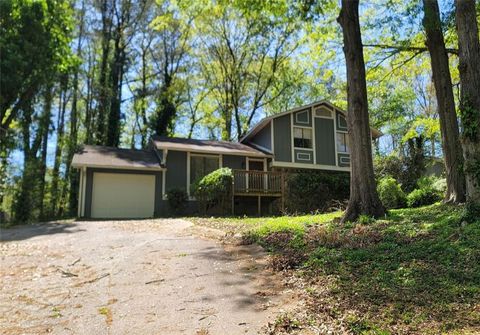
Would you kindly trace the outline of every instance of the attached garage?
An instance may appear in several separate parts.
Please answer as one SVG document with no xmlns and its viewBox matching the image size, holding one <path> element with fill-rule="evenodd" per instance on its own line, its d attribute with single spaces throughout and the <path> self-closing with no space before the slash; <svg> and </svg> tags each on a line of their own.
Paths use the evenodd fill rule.
<svg viewBox="0 0 480 335">
<path fill-rule="evenodd" d="M 154 216 L 155 198 L 155 175 L 135 174 L 109 173 L 94 172 L 93 176 L 92 195 L 91 218 L 146 218 Z"/>
<path fill-rule="evenodd" d="M 162 215 L 162 195 L 163 175 L 165 168 L 161 165 L 159 157 L 151 150 L 136 150 L 94 146 L 84 146 L 81 151 L 74 155 L 72 165 L 80 170 L 79 194 L 78 201 L 79 206 L 78 216 L 95 219 L 112 219 L 149 218 Z"/>
</svg>

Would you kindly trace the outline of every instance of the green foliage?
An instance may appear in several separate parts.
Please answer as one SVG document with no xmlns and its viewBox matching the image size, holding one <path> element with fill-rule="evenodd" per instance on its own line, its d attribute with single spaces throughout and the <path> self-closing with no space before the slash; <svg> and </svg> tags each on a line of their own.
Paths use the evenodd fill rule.
<svg viewBox="0 0 480 335">
<path fill-rule="evenodd" d="M 233 176 L 232 170 L 229 168 L 220 168 L 203 177 L 199 182 L 194 185 L 194 195 L 200 202 L 202 206 L 204 214 L 210 209 L 219 205 L 222 212 L 226 211 L 231 199 Z"/>
<path fill-rule="evenodd" d="M 348 198 L 349 192 L 349 175 L 345 173 L 335 173 L 331 171 L 327 172 L 321 171 L 302 171 L 290 174 L 287 178 L 286 195 L 286 210 L 291 213 L 304 213 L 327 210 L 330 205 L 332 200 L 344 200 Z"/>
<path fill-rule="evenodd" d="M 394 153 L 386 156 L 376 156 L 374 159 L 374 169 L 375 175 L 378 181 L 383 178 L 388 177 L 395 178 L 401 186 L 404 192 L 410 192 L 415 188 L 419 179 L 422 175 L 425 168 L 423 156 L 423 152 L 412 148 L 411 155 L 400 158 L 398 154 Z"/>
<path fill-rule="evenodd" d="M 188 195 L 187 194 L 184 190 L 180 189 L 170 189 L 172 190 L 167 191 L 167 197 L 170 208 L 174 214 L 181 214 L 182 212 L 186 207 L 188 199 Z"/>
<path fill-rule="evenodd" d="M 347 225 L 329 222 L 313 225 L 311 220 L 303 220 L 303 228 L 295 218 L 285 217 L 270 219 L 279 222 L 295 222 L 290 230 L 287 224 L 278 226 L 278 229 L 254 229 L 253 233 L 257 241 L 273 253 L 273 262 L 277 262 L 280 257 L 292 257 L 291 261 L 283 258 L 283 264 L 294 264 L 301 267 L 301 275 L 311 279 L 309 283 L 319 283 L 319 290 L 311 290 L 316 310 L 334 311 L 336 316 L 344 318 L 351 332 L 361 334 L 417 333 L 428 334 L 451 333 L 475 333 L 477 328 L 470 322 L 480 319 L 480 311 L 470 308 L 480 297 L 480 264 L 477 259 L 480 252 L 480 222 L 478 216 L 468 225 L 461 225 L 463 211 L 461 207 L 437 204 L 426 207 L 390 210 L 386 220 L 377 220 L 365 225 L 354 223 Z M 303 260 L 298 263 L 299 255 L 303 255 Z M 279 246 L 287 246 L 288 253 Z M 295 254 L 291 246 L 294 240 Z"/>
<path fill-rule="evenodd" d="M 432 204 L 441 200 L 442 198 L 438 192 L 431 187 L 425 187 L 423 188 L 415 189 L 407 195 L 407 203 L 408 207 L 418 207 Z"/>
<path fill-rule="evenodd" d="M 0 67 L 2 75 L 0 81 L 1 90 L 0 99 L 2 118 L 6 109 L 13 108 L 20 98 L 20 101 L 30 99 L 37 91 L 44 84 L 59 72 L 63 72 L 71 66 L 73 61 L 69 45 L 73 23 L 72 17 L 73 13 L 69 3 L 62 1 L 5 0 L 0 2 L 0 20 L 1 24 L 0 37 L 0 47 L 2 54 L 0 61 Z"/>
<path fill-rule="evenodd" d="M 406 202 L 406 197 L 399 183 L 392 177 L 388 176 L 380 179 L 377 186 L 377 191 L 379 195 L 381 201 L 384 206 L 388 209 L 399 208 L 404 206 Z"/>
</svg>

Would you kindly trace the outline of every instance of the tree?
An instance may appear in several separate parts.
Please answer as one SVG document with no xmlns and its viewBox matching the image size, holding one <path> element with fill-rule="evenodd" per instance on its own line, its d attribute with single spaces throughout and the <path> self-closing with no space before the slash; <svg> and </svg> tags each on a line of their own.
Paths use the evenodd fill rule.
<svg viewBox="0 0 480 335">
<path fill-rule="evenodd" d="M 155 134 L 164 136 L 172 134 L 174 130 L 174 122 L 177 116 L 177 111 L 179 103 L 179 99 L 183 92 L 182 84 L 179 79 L 179 74 L 185 71 L 185 60 L 188 56 L 192 21 L 192 14 L 184 11 L 171 3 L 171 1 L 162 1 L 157 6 L 158 15 L 152 22 L 156 38 L 150 48 L 152 57 L 157 71 L 161 78 L 159 90 L 156 99 L 156 109 L 151 119 L 151 127 Z"/>
<path fill-rule="evenodd" d="M 465 161 L 467 207 L 469 209 L 472 218 L 480 216 L 480 51 L 479 34 L 474 0 L 456 0 L 456 26 L 458 35 L 459 53 L 459 64 L 461 96 L 460 107 L 460 113 L 463 125 L 463 149 Z"/>
<path fill-rule="evenodd" d="M 458 203 L 464 201 L 465 197 L 465 178 L 462 169 L 463 161 L 462 152 L 458 150 L 461 146 L 460 141 L 458 123 L 455 108 L 455 104 L 448 58 L 443 35 L 438 4 L 437 0 L 423 0 L 424 10 L 424 15 L 423 24 L 427 38 L 426 43 L 430 54 L 433 77 L 435 88 L 442 140 L 442 145 L 445 163 L 447 182 L 447 190 L 445 198 L 445 202 Z"/>
<path fill-rule="evenodd" d="M 350 194 L 348 206 L 341 222 L 353 221 L 361 214 L 377 217 L 384 215 L 385 211 L 377 193 L 374 175 L 372 156 L 371 135 L 369 120 L 365 68 L 358 11 L 359 0 L 342 0 L 341 10 L 338 19 L 343 31 L 343 47 L 346 60 L 347 80 L 348 112 L 347 116 L 348 130 L 350 141 L 351 163 Z"/>
</svg>

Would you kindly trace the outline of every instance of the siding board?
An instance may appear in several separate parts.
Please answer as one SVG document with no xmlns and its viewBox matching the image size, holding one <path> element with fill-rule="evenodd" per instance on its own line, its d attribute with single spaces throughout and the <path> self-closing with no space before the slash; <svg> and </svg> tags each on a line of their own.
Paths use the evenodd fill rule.
<svg viewBox="0 0 480 335">
<path fill-rule="evenodd" d="M 276 161 L 292 162 L 292 157 L 291 150 L 292 152 L 291 143 L 291 129 L 290 114 L 288 114 L 274 119 L 274 153 Z"/>
<path fill-rule="evenodd" d="M 316 156 L 316 163 L 319 164 L 336 166 L 335 151 L 335 138 L 334 119 L 315 118 L 315 134 Z"/>
</svg>

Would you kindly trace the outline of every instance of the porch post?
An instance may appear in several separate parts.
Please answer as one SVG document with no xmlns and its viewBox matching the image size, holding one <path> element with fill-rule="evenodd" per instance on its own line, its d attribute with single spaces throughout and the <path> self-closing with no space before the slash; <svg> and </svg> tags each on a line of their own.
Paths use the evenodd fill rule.
<svg viewBox="0 0 480 335">
<path fill-rule="evenodd" d="M 258 205 L 257 203 L 258 207 L 258 216 L 261 216 L 261 197 L 262 196 L 258 195 Z"/>
<path fill-rule="evenodd" d="M 282 215 L 284 214 L 285 210 L 285 180 L 284 171 L 282 168 L 281 175 L 281 207 Z"/>
</svg>

